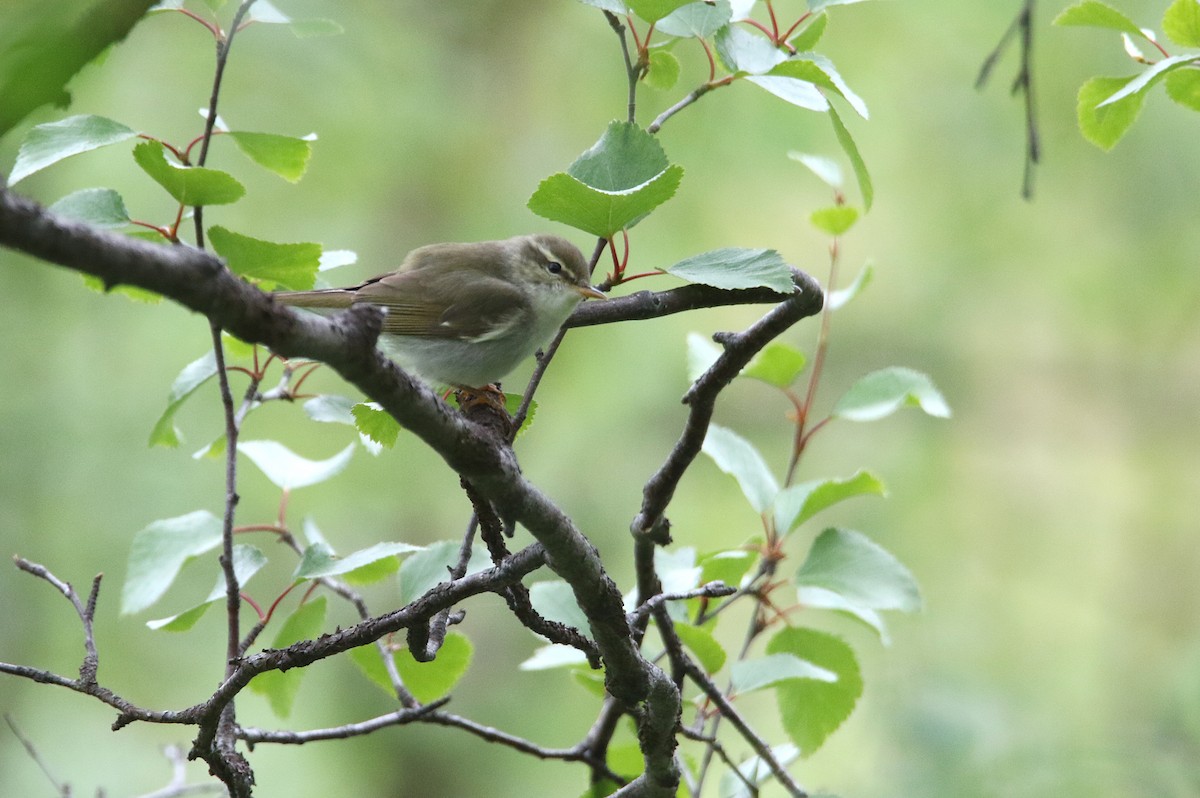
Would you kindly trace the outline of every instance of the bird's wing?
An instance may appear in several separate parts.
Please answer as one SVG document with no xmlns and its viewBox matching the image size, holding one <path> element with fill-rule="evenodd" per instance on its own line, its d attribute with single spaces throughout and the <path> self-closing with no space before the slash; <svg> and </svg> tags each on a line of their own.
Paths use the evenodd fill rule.
<svg viewBox="0 0 1200 798">
<path fill-rule="evenodd" d="M 493 339 L 523 322 L 529 312 L 528 303 L 519 290 L 502 280 L 483 274 L 458 272 L 447 274 L 420 273 L 404 271 L 383 276 L 365 284 L 355 292 L 355 302 L 366 302 L 388 309 L 383 325 L 383 332 L 401 335 L 449 338 L 477 341 Z"/>
</svg>

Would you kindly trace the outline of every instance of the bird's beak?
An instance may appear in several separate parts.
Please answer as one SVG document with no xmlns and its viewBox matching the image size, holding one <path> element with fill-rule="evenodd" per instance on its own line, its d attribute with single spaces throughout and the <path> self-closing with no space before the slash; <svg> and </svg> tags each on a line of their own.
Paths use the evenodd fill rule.
<svg viewBox="0 0 1200 798">
<path fill-rule="evenodd" d="M 576 287 L 577 292 L 585 298 L 603 299 L 605 300 L 609 298 L 608 296 L 596 288 L 590 285 L 585 285 Z"/>
</svg>

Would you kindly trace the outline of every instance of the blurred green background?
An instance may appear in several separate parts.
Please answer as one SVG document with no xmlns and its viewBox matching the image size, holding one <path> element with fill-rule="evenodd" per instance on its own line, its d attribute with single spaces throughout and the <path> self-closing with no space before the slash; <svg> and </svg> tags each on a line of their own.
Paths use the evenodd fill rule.
<svg viewBox="0 0 1200 798">
<path fill-rule="evenodd" d="M 875 425 L 834 424 L 814 440 L 800 477 L 843 476 L 866 466 L 886 480 L 891 496 L 844 505 L 817 520 L 865 530 L 898 555 L 920 579 L 927 607 L 921 615 L 893 619 L 889 649 L 857 626 L 799 615 L 847 636 L 862 660 L 867 691 L 850 719 L 816 755 L 792 766 L 802 784 L 848 796 L 1192 796 L 1200 794 L 1200 320 L 1197 119 L 1154 91 L 1137 126 L 1110 155 L 1084 142 L 1074 124 L 1075 91 L 1087 76 L 1133 74 L 1114 33 L 1049 27 L 1062 2 L 1039 8 L 1035 65 L 1044 155 L 1034 202 L 1021 200 L 1022 106 L 1006 92 L 1017 65 L 1011 52 L 982 94 L 973 88 L 976 72 L 1020 4 L 913 1 L 836 7 L 822 49 L 871 108 L 872 120 L 848 119 L 876 181 L 876 206 L 842 243 L 844 280 L 869 260 L 877 276 L 867 293 L 836 317 L 821 406 L 827 408 L 859 374 L 892 364 L 929 372 L 956 411 L 948 423 L 910 412 Z M 261 238 L 357 250 L 359 263 L 331 276 L 346 283 L 393 267 L 406 250 L 424 243 L 560 230 L 524 209 L 539 180 L 569 164 L 625 107 L 617 41 L 598 11 L 568 0 L 324 3 L 279 2 L 292 16 L 336 17 L 345 35 L 301 41 L 282 28 L 253 27 L 237 38 L 220 111 L 233 128 L 319 136 L 309 174 L 295 187 L 249 164 L 228 141 L 216 141 L 209 164 L 234 171 L 250 191 L 239 205 L 206 210 L 206 219 Z M 220 432 L 214 385 L 179 416 L 187 440 L 179 450 L 146 449 L 145 441 L 180 367 L 206 351 L 207 324 L 173 305 L 145 306 L 83 290 L 77 275 L 1 251 L 0 522 L 5 550 L 45 564 L 83 590 L 95 572 L 106 573 L 97 626 L 102 682 L 141 705 L 176 709 L 197 702 L 220 679 L 222 632 L 216 611 L 183 637 L 149 632 L 142 622 L 190 607 L 212 585 L 212 568 L 196 564 L 156 608 L 136 618 L 116 614 L 130 536 L 154 519 L 220 507 L 221 466 L 190 455 Z M 542 387 L 537 424 L 518 444 L 525 472 L 580 522 L 625 590 L 631 585 L 628 532 L 644 483 L 676 438 L 684 413 L 686 332 L 744 328 L 763 310 L 740 308 L 573 332 Z M 827 243 L 805 221 L 829 190 L 784 154 L 790 149 L 837 155 L 828 123 L 745 84 L 715 92 L 665 126 L 661 143 L 686 172 L 678 197 L 633 231 L 633 271 L 651 269 L 717 246 L 768 246 L 824 281 Z M 251 755 L 261 795 L 575 795 L 584 789 L 582 768 L 529 759 L 449 729 L 414 727 L 301 748 L 262 746 Z M 453 474 L 410 437 L 377 459 L 360 450 L 344 477 L 293 495 L 288 519 L 312 516 L 341 551 L 395 538 L 419 543 L 459 537 L 469 513 Z M 126 42 L 74 80 L 72 113 L 98 113 L 180 144 L 198 134 L 211 80 L 212 41 L 179 14 L 144 20 Z M 114 712 L 73 693 L 3 677 L 0 702 L 75 794 L 140 795 L 168 782 L 159 745 L 189 742 L 179 728 L 138 725 L 110 734 Z M 536 645 L 493 598 L 467 606 L 476 662 L 454 695 L 453 710 L 552 747 L 574 744 L 593 718 L 593 701 L 563 674 L 514 671 Z M 83 651 L 70 606 L 43 582 L 0 568 L 0 659 L 73 674 Z M 389 711 L 389 701 L 345 662 L 311 667 L 293 717 L 281 722 L 256 695 L 238 703 L 241 722 L 273 728 L 337 725 Z M 738 543 L 758 528 L 729 477 L 699 461 L 672 506 L 676 545 L 709 549 Z M 173 210 L 120 146 L 65 161 L 19 186 L 45 203 L 89 185 L 119 188 L 135 217 L 165 223 Z M 736 385 L 718 407 L 717 421 L 745 434 L 782 470 L 790 438 L 785 402 L 762 386 Z M 310 423 L 298 406 L 270 406 L 250 418 L 246 438 L 280 438 L 305 457 L 327 458 L 347 443 L 348 429 Z M 6 727 L 0 730 L 0 796 L 51 795 L 49 785 Z M 643 125 L 704 76 L 697 45 L 680 44 L 685 78 L 673 92 L 641 91 Z M 240 523 L 273 519 L 278 495 L 251 467 L 244 469 Z M 261 540 L 274 561 L 249 592 L 268 601 L 292 568 L 288 556 Z M 0 169 L 8 171 L 25 128 L 65 114 L 46 108 L 0 142 Z M 784 739 L 767 700 L 740 705 L 776 742 Z M 1157 27 L 1166 1 L 1119 4 L 1139 24 Z M 810 350 L 817 325 L 805 321 L 785 339 Z M 370 593 L 377 610 L 394 604 L 394 586 Z M 333 375 L 320 373 L 309 386 L 345 392 Z M 799 558 L 819 524 L 791 543 Z M 781 16 L 797 13 L 799 1 L 779 0 Z"/>
</svg>

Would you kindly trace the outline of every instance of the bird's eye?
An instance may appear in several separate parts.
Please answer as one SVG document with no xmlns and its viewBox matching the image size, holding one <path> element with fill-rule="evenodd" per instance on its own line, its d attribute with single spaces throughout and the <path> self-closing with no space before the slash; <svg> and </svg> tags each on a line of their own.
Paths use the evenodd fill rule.
<svg viewBox="0 0 1200 798">
<path fill-rule="evenodd" d="M 552 274 L 559 274 L 562 270 L 562 264 L 554 261 L 549 261 L 546 265 L 547 270 Z"/>
</svg>

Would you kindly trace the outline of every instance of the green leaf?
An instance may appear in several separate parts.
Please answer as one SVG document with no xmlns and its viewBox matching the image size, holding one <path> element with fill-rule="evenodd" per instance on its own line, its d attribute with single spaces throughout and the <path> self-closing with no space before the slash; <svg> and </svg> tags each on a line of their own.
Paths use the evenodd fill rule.
<svg viewBox="0 0 1200 798">
<path fill-rule="evenodd" d="M 826 98 L 812 82 L 792 77 L 773 75 L 750 75 L 746 80 L 764 89 L 774 95 L 792 104 L 805 109 L 820 112 L 826 112 L 830 107 Z"/>
<path fill-rule="evenodd" d="M 619 16 L 623 16 L 629 13 L 625 3 L 620 0 L 580 0 L 583 4 L 608 11 Z"/>
<path fill-rule="evenodd" d="M 1185 107 L 1195 111 L 1200 111 L 1200 70 L 1176 70 L 1167 75 L 1165 81 L 1165 88 L 1168 95 L 1173 101 Z"/>
<path fill-rule="evenodd" d="M 791 269 L 776 250 L 767 249 L 721 248 L 687 258 L 664 270 L 668 273 L 689 281 L 726 289 L 740 289 L 758 287 L 766 287 L 783 294 L 793 293 L 795 289 Z"/>
<path fill-rule="evenodd" d="M 1134 123 L 1141 110 L 1145 95 L 1138 93 L 1130 94 L 1118 102 L 1099 107 L 1102 101 L 1130 82 L 1128 78 L 1094 77 L 1084 83 L 1078 94 L 1077 113 L 1081 132 L 1087 140 L 1104 150 L 1111 150 Z"/>
<path fill-rule="evenodd" d="M 153 140 L 140 142 L 133 150 L 134 159 L 144 171 L 182 205 L 199 206 L 230 204 L 244 196 L 246 190 L 234 177 L 226 172 L 207 168 L 175 165 L 166 161 L 164 144 Z"/>
<path fill-rule="evenodd" d="M 781 682 L 798 679 L 818 680 L 824 682 L 833 682 L 837 680 L 837 674 L 814 664 L 790 653 L 774 653 L 763 657 L 738 661 L 731 666 L 731 685 L 735 694 L 743 694 L 778 685 Z"/>
<path fill-rule="evenodd" d="M 775 527 L 778 534 L 785 535 L 819 512 L 833 505 L 854 497 L 869 495 L 886 496 L 886 489 L 882 482 L 870 472 L 860 470 L 847 479 L 833 479 L 817 480 L 796 484 L 783 489 L 776 498 L 774 506 Z"/>
<path fill-rule="evenodd" d="M 836 6 L 854 4 L 864 0 L 808 0 L 808 5 L 811 12 L 815 13 L 829 7 Z"/>
<path fill-rule="evenodd" d="M 264 241 L 233 232 L 223 227 L 213 226 L 208 231 L 213 248 L 225 259 L 231 271 L 253 281 L 268 289 L 277 287 L 289 290 L 310 290 L 314 286 L 322 247 L 315 243 L 292 243 L 284 244 Z"/>
<path fill-rule="evenodd" d="M 154 0 L 56 0 L 51 7 L 40 0 L 7 0 L 2 4 L 4 21 L 0 26 L 0 120 L 0 136 L 8 131 L 35 109 L 48 103 L 65 108 L 71 99 L 65 87 L 75 73 L 106 50 L 112 43 L 122 40 L 152 4 Z M 19 178 L 15 172 L 10 177 L 10 183 L 16 183 Z"/>
<path fill-rule="evenodd" d="M 855 207 L 844 205 L 838 205 L 816 210 L 810 215 L 810 221 L 820 230 L 832 236 L 840 236 L 850 229 L 859 217 L 859 212 Z"/>
<path fill-rule="evenodd" d="M 659 21 L 655 26 L 655 30 L 672 36 L 681 37 L 708 38 L 731 21 L 732 11 L 729 0 L 717 0 L 713 3 L 705 2 L 691 2 L 681 7 Z"/>
<path fill-rule="evenodd" d="M 187 561 L 220 545 L 222 525 L 220 520 L 207 511 L 196 511 L 182 516 L 155 521 L 137 533 L 131 542 L 126 578 L 122 591 L 121 614 L 131 614 L 147 608 L 164 594 Z"/>
<path fill-rule="evenodd" d="M 334 477 L 346 467 L 354 450 L 354 443 L 348 446 L 336 455 L 324 461 L 314 461 L 299 456 L 280 443 L 269 440 L 240 441 L 237 445 L 238 452 L 248 457 L 277 487 L 288 491 L 318 483 Z"/>
<path fill-rule="evenodd" d="M 781 630 L 768 642 L 767 651 L 772 654 L 787 653 L 836 674 L 837 680 L 833 682 L 804 679 L 781 682 L 775 688 L 784 729 L 804 756 L 811 755 L 852 712 L 863 688 L 860 670 L 852 650 L 839 638 L 816 630 L 794 627 Z"/>
<path fill-rule="evenodd" d="M 425 550 L 424 547 L 401 542 L 381 542 L 339 558 L 327 544 L 315 543 L 306 548 L 294 574 L 296 580 L 306 580 L 339 575 L 351 575 L 364 569 L 377 564 L 383 564 L 383 575 L 394 573 L 399 566 L 399 556 Z M 352 582 L 360 584 L 365 583 L 363 579 L 347 579 Z M 378 571 L 371 570 L 370 576 L 378 575 Z"/>
<path fill-rule="evenodd" d="M 871 282 L 874 273 L 872 265 L 868 264 L 863 267 L 850 285 L 844 289 L 829 292 L 827 302 L 830 310 L 837 310 L 856 298 Z"/>
<path fill-rule="evenodd" d="M 223 570 L 218 575 L 215 585 L 206 598 L 199 604 L 182 613 L 169 617 L 147 621 L 146 626 L 152 630 L 179 632 L 190 630 L 211 605 L 226 601 L 226 582 Z M 239 586 L 243 585 L 259 570 L 267 563 L 265 555 L 254 546 L 239 544 L 233 547 L 234 572 Z"/>
<path fill-rule="evenodd" d="M 415 660 L 406 648 L 395 653 L 396 666 L 405 685 L 416 698 L 423 703 L 435 700 L 449 693 L 469 668 L 473 653 L 473 648 L 468 638 L 460 633 L 451 632 L 446 635 L 442 646 L 433 661 L 422 663 Z"/>
<path fill-rule="evenodd" d="M 168 400 L 167 408 L 154 425 L 148 441 L 149 446 L 177 447 L 181 441 L 181 435 L 173 422 L 175 414 L 185 401 L 200 387 L 217 373 L 215 353 L 211 351 L 187 365 L 179 374 L 172 385 Z"/>
<path fill-rule="evenodd" d="M 162 295 L 146 289 L 130 285 L 107 286 L 102 279 L 94 275 L 80 274 L 84 286 L 97 293 L 104 294 L 121 294 L 133 301 L 148 304 L 159 304 L 162 300 Z"/>
<path fill-rule="evenodd" d="M 889 552 L 861 533 L 849 529 L 829 528 L 821 533 L 814 542 L 806 559 L 796 573 L 795 581 L 799 587 L 816 587 L 839 594 L 855 606 L 875 610 L 898 610 L 904 612 L 915 612 L 921 608 L 921 600 L 916 581 L 910 571 Z"/>
<path fill-rule="evenodd" d="M 653 23 L 667 16 L 677 9 L 694 1 L 692 0 L 626 0 L 628 7 L 645 21 Z"/>
<path fill-rule="evenodd" d="M 770 75 L 786 76 L 803 80 L 832 91 L 843 97 L 858 114 L 865 119 L 870 116 L 864 100 L 851 89 L 841 76 L 831 60 L 824 56 L 816 53 L 801 53 L 778 65 L 771 70 Z"/>
<path fill-rule="evenodd" d="M 392 448 L 396 441 L 402 428 L 396 419 L 375 402 L 365 403 L 361 402 L 353 405 L 350 411 L 355 425 L 361 435 L 374 442 L 388 448 Z"/>
<path fill-rule="evenodd" d="M 830 107 L 828 114 L 839 142 L 851 162 L 862 197 L 865 211 L 869 211 L 873 202 L 873 185 L 865 163 L 851 135 L 834 108 Z"/>
<path fill-rule="evenodd" d="M 808 609 L 822 609 L 842 613 L 872 629 L 879 637 L 883 645 L 890 645 L 890 639 L 884 619 L 878 611 L 858 605 L 836 592 L 817 587 L 797 587 L 797 601 L 800 607 Z"/>
<path fill-rule="evenodd" d="M 759 788 L 772 780 L 775 776 L 771 766 L 760 757 L 754 755 L 736 767 L 741 777 L 728 770 L 723 772 L 720 780 L 719 793 L 720 798 L 758 798 L 759 793 L 746 786 L 747 781 Z M 773 756 L 779 764 L 785 766 L 799 758 L 799 751 L 792 743 L 778 746 L 772 746 L 771 751 Z M 813 794 L 812 798 L 821 798 Z"/>
<path fill-rule="evenodd" d="M 739 587 L 743 578 L 757 561 L 758 555 L 754 552 L 742 549 L 733 549 L 714 552 L 704 556 L 698 561 L 701 568 L 700 584 L 705 584 L 715 581 L 720 581 L 732 587 Z"/>
<path fill-rule="evenodd" d="M 739 376 L 755 379 L 782 389 L 788 388 L 805 368 L 807 361 L 805 354 L 792 346 L 778 342 L 773 342 L 760 351 L 742 371 Z"/>
<path fill-rule="evenodd" d="M 306 414 L 313 421 L 325 423 L 338 423 L 354 427 L 355 421 L 352 411 L 356 401 L 348 397 L 337 395 L 319 395 L 304 401 L 303 408 Z"/>
<path fill-rule="evenodd" d="M 406 605 L 417 599 L 432 587 L 449 580 L 448 569 L 457 564 L 461 543 L 453 541 L 441 541 L 428 545 L 425 549 L 405 558 L 399 570 L 400 598 L 401 605 Z M 491 562 L 484 546 L 475 546 L 471 553 L 466 573 L 473 574 L 491 566 Z"/>
<path fill-rule="evenodd" d="M 710 425 L 702 449 L 721 470 L 734 476 L 751 506 L 760 514 L 768 510 L 780 490 L 778 483 L 759 453 L 750 443 L 729 429 L 715 425 Z"/>
<path fill-rule="evenodd" d="M 584 634 L 588 634 L 590 627 L 586 616 L 578 604 L 570 585 L 561 580 L 550 580 L 533 583 L 528 590 L 533 608 L 546 619 L 559 622 L 576 629 Z"/>
<path fill-rule="evenodd" d="M 675 193 L 682 178 L 682 167 L 670 164 L 658 140 L 635 124 L 613 121 L 596 143 L 579 157 L 566 171 L 545 178 L 530 198 L 528 206 L 535 213 L 605 238 L 634 225 Z"/>
<path fill-rule="evenodd" d="M 105 188 L 91 188 L 74 192 L 60 199 L 48 208 L 50 212 L 66 217 L 78 220 L 100 228 L 113 229 L 124 227 L 131 221 L 121 195 L 114 190 Z"/>
<path fill-rule="evenodd" d="M 834 417 L 857 421 L 869 421 L 884 418 L 904 406 L 917 406 L 931 416 L 946 418 L 950 416 L 950 410 L 943 397 L 927 376 L 914 370 L 900 367 L 890 367 L 873 372 L 861 378 L 839 400 L 831 413 Z"/>
<path fill-rule="evenodd" d="M 1140 37 L 1144 36 L 1140 28 L 1121 12 L 1097 0 L 1082 0 L 1084 1 L 1064 9 L 1052 23 L 1059 26 L 1071 26 L 1094 27 L 1112 29 Z"/>
<path fill-rule="evenodd" d="M 646 84 L 657 90 L 665 91 L 674 87 L 678 80 L 681 68 L 679 60 L 671 53 L 665 50 L 655 50 L 649 54 L 647 70 L 643 78 Z"/>
<path fill-rule="evenodd" d="M 39 125 L 32 128 L 20 146 L 9 180 L 9 185 L 14 185 L 30 175 L 68 157 L 133 138 L 137 135 L 136 131 L 108 118 L 91 115 L 78 115 L 56 122 Z"/>
<path fill-rule="evenodd" d="M 759 75 L 767 73 L 774 67 L 788 58 L 787 54 L 775 46 L 765 37 L 751 33 L 740 27 L 728 25 L 718 31 L 714 40 L 718 56 L 729 71 L 733 73 L 747 73 L 751 75 Z"/>
<path fill-rule="evenodd" d="M 828 25 L 828 14 L 818 13 L 810 17 L 809 21 L 789 42 L 796 52 L 808 52 L 813 50 L 819 42 Z"/>
<path fill-rule="evenodd" d="M 312 151 L 311 142 L 305 139 L 265 133 L 245 132 L 228 132 L 240 150 L 255 162 L 290 182 L 297 183 L 305 173 Z"/>
<path fill-rule="evenodd" d="M 804 165 L 820 179 L 832 188 L 840 189 L 844 183 L 841 167 L 833 160 L 827 157 L 809 154 L 796 151 L 789 151 L 786 156 Z"/>
<path fill-rule="evenodd" d="M 256 693 L 266 696 L 273 712 L 280 718 L 289 717 L 303 677 L 307 668 L 293 668 L 287 671 L 272 670 L 259 674 L 249 684 L 250 689 Z M 326 611 L 326 600 L 323 595 L 302 604 L 288 616 L 273 641 L 272 647 L 278 649 L 285 648 L 297 642 L 314 638 L 319 635 L 325 623 Z"/>
<path fill-rule="evenodd" d="M 685 646 L 695 655 L 698 662 L 707 674 L 714 674 L 723 667 L 727 657 L 725 650 L 717 641 L 710 632 L 703 628 L 681 623 L 674 626 L 676 633 Z"/>
<path fill-rule="evenodd" d="M 1131 95 L 1142 93 L 1148 88 L 1167 74 L 1183 67 L 1192 67 L 1197 61 L 1197 57 L 1193 55 L 1184 55 L 1161 59 L 1130 80 L 1122 87 L 1097 105 L 1098 109 L 1102 107 L 1114 104 Z"/>
<path fill-rule="evenodd" d="M 708 337 L 698 333 L 692 332 L 687 335 L 687 373 L 689 382 L 694 382 L 701 376 L 715 363 L 722 353 L 722 349 Z"/>
<path fill-rule="evenodd" d="M 518 669 L 524 671 L 534 671 L 549 670 L 562 667 L 587 666 L 586 656 L 582 651 L 570 646 L 559 644 L 551 644 L 539 647 L 529 658 L 519 664 Z"/>
<path fill-rule="evenodd" d="M 1181 46 L 1188 47 L 1200 47 L 1200 3 L 1195 0 L 1174 0 L 1164 14 L 1162 26 L 1164 32 L 1172 41 Z"/>
</svg>

